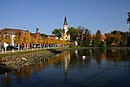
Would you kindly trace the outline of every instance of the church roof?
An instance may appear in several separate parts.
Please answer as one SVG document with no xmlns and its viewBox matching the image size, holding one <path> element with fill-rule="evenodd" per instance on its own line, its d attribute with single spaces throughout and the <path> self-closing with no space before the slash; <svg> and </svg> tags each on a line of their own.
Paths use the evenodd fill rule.
<svg viewBox="0 0 130 87">
<path fill-rule="evenodd" d="M 68 25 L 66 16 L 64 19 L 64 25 Z"/>
<path fill-rule="evenodd" d="M 23 32 L 29 32 L 27 30 L 19 29 L 6 28 L 1 30 L 0 31 L 1 32 L 11 33 L 14 32 L 12 33 Z"/>
</svg>

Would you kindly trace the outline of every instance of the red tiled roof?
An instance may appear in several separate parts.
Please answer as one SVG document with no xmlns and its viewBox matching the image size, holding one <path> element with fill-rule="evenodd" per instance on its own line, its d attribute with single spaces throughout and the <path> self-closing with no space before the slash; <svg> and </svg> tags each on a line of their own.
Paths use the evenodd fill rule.
<svg viewBox="0 0 130 87">
<path fill-rule="evenodd" d="M 48 38 L 55 39 L 57 37 L 54 35 L 48 35 L 47 34 Z"/>
</svg>

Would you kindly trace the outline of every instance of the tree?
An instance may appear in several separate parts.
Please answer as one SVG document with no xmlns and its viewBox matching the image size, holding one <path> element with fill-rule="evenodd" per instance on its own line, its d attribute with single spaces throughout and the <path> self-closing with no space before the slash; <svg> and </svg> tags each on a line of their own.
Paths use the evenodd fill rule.
<svg viewBox="0 0 130 87">
<path fill-rule="evenodd" d="M 120 46 L 121 39 L 121 35 L 120 32 L 116 32 L 114 35 L 114 39 L 113 39 L 115 44 L 118 46 Z"/>
<path fill-rule="evenodd" d="M 41 35 L 38 39 L 38 43 L 40 43 L 41 44 L 43 40 L 42 36 Z"/>
<path fill-rule="evenodd" d="M 127 35 L 126 34 L 128 33 L 122 33 L 124 32 L 113 30 L 115 31 L 113 31 L 110 33 L 106 34 L 106 38 L 107 36 L 106 41 L 106 43 L 109 47 L 111 44 L 115 44 L 117 46 L 125 46 L 127 42 Z"/>
<path fill-rule="evenodd" d="M 20 39 L 21 33 L 19 32 L 18 31 L 15 35 L 14 39 L 14 43 L 19 44 L 20 44 Z"/>
<path fill-rule="evenodd" d="M 0 44 L 2 41 L 2 34 L 0 34 Z"/>
<path fill-rule="evenodd" d="M 114 36 L 113 33 L 109 33 L 107 34 L 106 35 L 106 45 L 109 46 L 113 43 Z"/>
<path fill-rule="evenodd" d="M 25 43 L 24 38 L 25 37 L 24 34 L 21 34 L 20 37 L 20 44 Z"/>
<path fill-rule="evenodd" d="M 73 41 L 78 41 L 79 35 L 79 29 L 77 28 L 71 27 L 71 29 L 70 27 L 68 31 L 70 35 L 70 40 Z"/>
<path fill-rule="evenodd" d="M 41 37 L 45 37 L 46 39 L 47 35 L 45 34 L 40 34 Z"/>
<path fill-rule="evenodd" d="M 102 41 L 101 38 L 102 34 L 101 36 L 101 31 L 99 30 L 98 29 L 94 38 L 94 46 L 100 46 Z"/>
<path fill-rule="evenodd" d="M 128 32 L 122 32 L 122 37 L 120 38 L 122 38 L 121 42 L 121 46 L 127 46 L 128 42 L 127 44 L 128 38 Z"/>
<path fill-rule="evenodd" d="M 91 35 L 90 30 L 86 29 L 85 31 L 86 41 L 85 39 L 86 43 L 86 46 L 89 46 L 90 44 L 91 39 Z"/>
<path fill-rule="evenodd" d="M 79 45 L 89 46 L 89 45 L 91 38 L 91 34 L 89 30 L 84 27 L 80 26 L 78 26 L 78 28 L 73 27 L 69 28 L 68 33 L 69 31 L 71 41 L 77 41 Z"/>
<path fill-rule="evenodd" d="M 62 29 L 60 28 L 58 29 L 54 29 L 54 31 L 52 31 L 52 34 L 55 34 L 58 38 L 62 37 Z"/>
<path fill-rule="evenodd" d="M 24 42 L 27 44 L 31 43 L 31 36 L 29 32 L 26 32 L 24 38 Z"/>
<path fill-rule="evenodd" d="M 91 35 L 90 30 L 87 29 L 87 28 L 80 26 L 78 26 L 79 32 L 79 36 L 78 34 L 79 38 L 79 44 L 85 46 L 89 46 L 90 44 L 91 39 Z"/>
<path fill-rule="evenodd" d="M 21 43 L 20 42 L 20 39 L 16 34 L 14 38 L 14 43 L 17 44 Z"/>
<path fill-rule="evenodd" d="M 38 44 L 38 38 L 33 38 L 32 36 L 31 43 L 34 44 Z"/>
<path fill-rule="evenodd" d="M 121 31 L 119 31 L 115 30 L 111 32 L 113 35 L 113 41 L 112 44 L 113 42 L 116 46 L 120 46 L 121 39 L 122 35 L 121 37 Z"/>
<path fill-rule="evenodd" d="M 11 42 L 11 38 L 9 34 L 6 34 L 4 38 L 4 42 L 8 44 L 12 43 Z"/>
<path fill-rule="evenodd" d="M 130 25 L 130 12 L 128 12 L 127 24 L 128 22 Z"/>
<path fill-rule="evenodd" d="M 129 34 L 127 43 L 130 48 L 130 12 L 128 12 L 128 15 L 127 24 L 129 24 L 129 33 L 128 31 Z"/>
</svg>

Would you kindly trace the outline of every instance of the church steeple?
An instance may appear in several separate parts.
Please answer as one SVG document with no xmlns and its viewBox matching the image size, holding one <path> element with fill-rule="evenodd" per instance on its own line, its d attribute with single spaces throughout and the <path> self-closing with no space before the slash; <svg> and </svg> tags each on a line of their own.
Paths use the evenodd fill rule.
<svg viewBox="0 0 130 87">
<path fill-rule="evenodd" d="M 64 25 L 68 25 L 66 16 L 65 15 L 64 21 Z"/>
<path fill-rule="evenodd" d="M 68 32 L 68 27 L 69 29 L 68 25 L 66 15 L 64 18 L 63 31 L 63 32 L 62 36 L 63 40 L 70 40 L 70 35 L 66 32 Z"/>
</svg>

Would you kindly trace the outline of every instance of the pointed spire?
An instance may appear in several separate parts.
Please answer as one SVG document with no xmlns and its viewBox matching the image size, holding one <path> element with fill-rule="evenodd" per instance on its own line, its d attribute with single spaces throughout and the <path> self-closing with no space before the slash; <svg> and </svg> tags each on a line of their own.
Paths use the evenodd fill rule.
<svg viewBox="0 0 130 87">
<path fill-rule="evenodd" d="M 64 25 L 68 25 L 66 16 L 65 15 L 64 21 Z"/>
<path fill-rule="evenodd" d="M 65 15 L 64 21 L 66 22 L 66 17 Z"/>
</svg>

